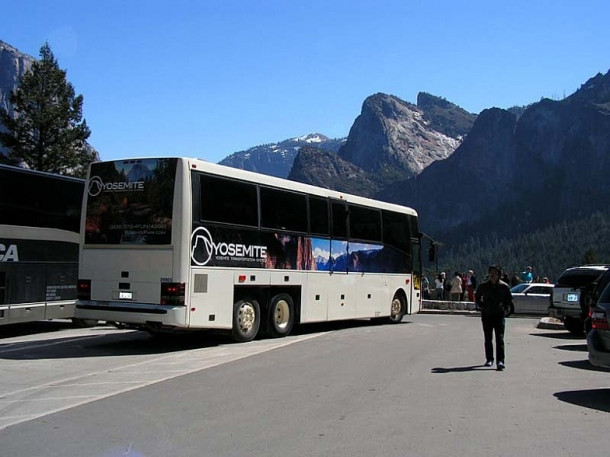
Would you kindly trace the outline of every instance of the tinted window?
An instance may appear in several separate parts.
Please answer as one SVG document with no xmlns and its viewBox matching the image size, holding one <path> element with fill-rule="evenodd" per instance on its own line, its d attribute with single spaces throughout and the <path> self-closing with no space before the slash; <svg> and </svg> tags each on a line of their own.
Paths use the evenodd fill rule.
<svg viewBox="0 0 610 457">
<path fill-rule="evenodd" d="M 610 284 L 608 285 L 607 285 L 601 294 L 599 301 L 601 303 L 610 303 Z"/>
<path fill-rule="evenodd" d="M 73 179 L 44 173 L 34 173 L 29 171 L 11 168 L 0 168 L 0 224 L 63 229 L 79 233 L 81 208 L 84 186 L 84 180 Z"/>
<path fill-rule="evenodd" d="M 257 194 L 256 186 L 253 184 L 215 176 L 202 174 L 200 183 L 201 189 L 201 219 L 207 221 L 252 226 L 258 226 L 258 217 Z"/>
<path fill-rule="evenodd" d="M 6 272 L 1 272 L 0 270 L 0 304 L 4 304 L 6 303 L 5 299 L 6 281 Z"/>
<path fill-rule="evenodd" d="M 332 202 L 331 209 L 332 207 L 332 237 L 336 239 L 347 239 L 347 217 L 348 213 L 346 204 L 342 202 Z"/>
<path fill-rule="evenodd" d="M 349 209 L 350 225 L 350 238 L 366 241 L 372 241 L 377 242 L 381 241 L 381 224 L 380 211 L 373 209 L 350 205 Z"/>
<path fill-rule="evenodd" d="M 305 195 L 282 190 L 262 187 L 260 189 L 261 215 L 261 226 L 266 228 L 289 231 L 294 231 L 307 232 L 307 201 Z"/>
<path fill-rule="evenodd" d="M 322 198 L 309 196 L 310 231 L 311 233 L 317 235 L 328 236 L 329 232 L 328 202 L 329 200 Z"/>
<path fill-rule="evenodd" d="M 87 184 L 88 188 L 85 235 L 85 243 L 90 244 L 113 244 L 166 245 L 171 243 L 174 191 L 177 163 L 178 159 L 162 158 L 154 159 L 135 159 L 93 163 L 91 167 L 91 175 Z"/>
<path fill-rule="evenodd" d="M 557 286 L 562 287 L 566 287 L 579 288 L 595 282 L 605 271 L 601 271 L 596 269 L 576 269 L 574 270 L 567 270 L 559 277 Z"/>
<path fill-rule="evenodd" d="M 535 286 L 530 288 L 527 292 L 527 293 L 532 294 L 539 294 L 550 295 L 552 289 L 548 287 Z"/>
<path fill-rule="evenodd" d="M 406 252 L 410 252 L 409 245 L 410 247 L 411 229 L 410 224 L 411 220 L 411 216 L 405 214 L 382 210 L 383 238 L 384 243 L 388 244 L 396 248 Z"/>
</svg>

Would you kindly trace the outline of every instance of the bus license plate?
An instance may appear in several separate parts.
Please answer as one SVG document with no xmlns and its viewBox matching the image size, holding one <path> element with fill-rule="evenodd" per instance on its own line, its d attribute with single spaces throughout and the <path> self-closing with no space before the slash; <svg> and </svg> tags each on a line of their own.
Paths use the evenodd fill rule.
<svg viewBox="0 0 610 457">
<path fill-rule="evenodd" d="M 566 294 L 566 301 L 569 302 L 577 302 L 579 301 L 579 297 L 578 294 L 572 293 L 568 293 L 570 294 Z"/>
<path fill-rule="evenodd" d="M 119 291 L 119 299 L 126 300 L 132 300 L 133 298 L 133 292 L 129 291 Z"/>
</svg>

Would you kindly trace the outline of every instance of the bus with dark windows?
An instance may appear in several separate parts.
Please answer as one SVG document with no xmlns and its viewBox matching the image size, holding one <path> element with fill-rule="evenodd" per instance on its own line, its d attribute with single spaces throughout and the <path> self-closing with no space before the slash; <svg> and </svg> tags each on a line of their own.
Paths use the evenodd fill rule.
<svg viewBox="0 0 610 457">
<path fill-rule="evenodd" d="M 296 324 L 365 318 L 397 323 L 407 314 L 419 311 L 421 259 L 417 212 L 410 208 L 189 158 L 138 158 L 90 164 L 82 215 L 76 317 L 117 322 L 140 328 L 153 334 L 170 333 L 180 330 L 213 329 L 229 332 L 236 341 L 247 342 L 260 335 L 278 337 L 289 335 Z"/>
<path fill-rule="evenodd" d="M 84 180 L 47 173 L 6 165 L 0 165 L 0 325 L 55 319 L 72 319 L 77 326 L 94 326 L 96 321 L 75 319 L 74 314 L 77 292 L 78 250 L 80 217 L 84 187 Z"/>
</svg>

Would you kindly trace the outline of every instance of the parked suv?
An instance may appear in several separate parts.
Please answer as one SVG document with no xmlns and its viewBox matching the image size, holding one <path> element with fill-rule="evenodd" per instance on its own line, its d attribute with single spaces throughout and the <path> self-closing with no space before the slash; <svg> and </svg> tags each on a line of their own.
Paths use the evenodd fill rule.
<svg viewBox="0 0 610 457">
<path fill-rule="evenodd" d="M 610 286 L 607 286 L 603 291 L 599 299 L 595 305 L 591 310 L 590 314 L 592 326 L 591 330 L 587 335 L 587 343 L 590 362 L 594 365 L 602 367 L 610 368 Z"/>
<path fill-rule="evenodd" d="M 604 274 L 610 269 L 610 265 L 585 265 L 566 269 L 559 277 L 551 295 L 551 303 L 549 307 L 549 315 L 561 319 L 569 332 L 575 335 L 582 335 L 585 331 L 585 322 L 588 318 L 589 310 L 602 288 L 602 277 L 606 283 L 610 276 Z"/>
</svg>

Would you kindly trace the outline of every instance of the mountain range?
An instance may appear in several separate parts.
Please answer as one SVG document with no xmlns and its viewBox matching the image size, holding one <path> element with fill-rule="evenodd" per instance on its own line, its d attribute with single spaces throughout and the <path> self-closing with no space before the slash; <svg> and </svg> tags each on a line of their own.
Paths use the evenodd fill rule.
<svg viewBox="0 0 610 457">
<path fill-rule="evenodd" d="M 342 144 L 345 142 L 345 138 L 339 139 L 331 139 L 324 135 L 317 133 L 312 133 L 298 137 L 284 140 L 280 142 L 261 145 L 253 147 L 243 151 L 235 152 L 219 162 L 220 164 L 284 178 L 288 176 L 293 165 L 294 160 L 299 150 L 304 147 L 314 146 L 318 149 L 333 152 L 337 152 Z"/>
</svg>

